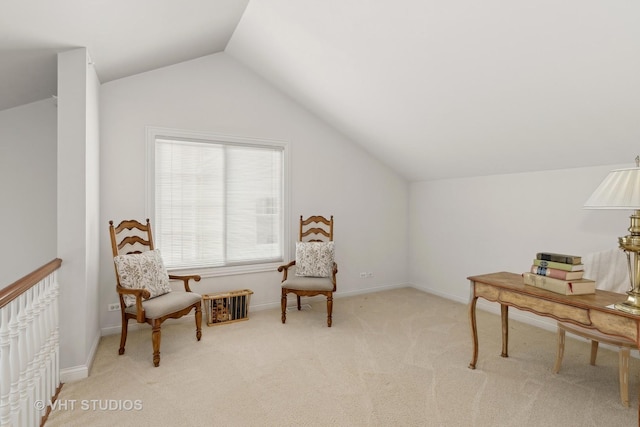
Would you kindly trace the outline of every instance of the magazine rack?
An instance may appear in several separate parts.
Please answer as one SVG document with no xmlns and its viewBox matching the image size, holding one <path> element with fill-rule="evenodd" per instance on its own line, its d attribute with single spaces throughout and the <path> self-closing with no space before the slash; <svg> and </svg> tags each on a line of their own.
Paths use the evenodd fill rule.
<svg viewBox="0 0 640 427">
<path fill-rule="evenodd" d="M 249 307 L 250 303 L 250 297 L 253 291 L 247 289 L 216 294 L 203 294 L 204 309 L 207 314 L 207 326 L 217 325 L 225 323 L 231 323 L 244 320 L 248 320 Z"/>
</svg>

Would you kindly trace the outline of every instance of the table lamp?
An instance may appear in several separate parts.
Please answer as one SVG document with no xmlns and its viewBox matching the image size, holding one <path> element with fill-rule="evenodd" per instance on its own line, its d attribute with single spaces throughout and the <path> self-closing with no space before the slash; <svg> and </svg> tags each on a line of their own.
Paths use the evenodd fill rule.
<svg viewBox="0 0 640 427">
<path fill-rule="evenodd" d="M 586 202 L 583 208 L 590 209 L 625 209 L 634 211 L 630 218 L 629 235 L 622 237 L 618 239 L 620 249 L 624 251 L 627 257 L 630 289 L 627 293 L 628 297 L 626 301 L 614 304 L 616 309 L 637 315 L 640 314 L 640 191 L 640 156 L 636 156 L 636 168 L 631 168 L 612 170 Z"/>
</svg>

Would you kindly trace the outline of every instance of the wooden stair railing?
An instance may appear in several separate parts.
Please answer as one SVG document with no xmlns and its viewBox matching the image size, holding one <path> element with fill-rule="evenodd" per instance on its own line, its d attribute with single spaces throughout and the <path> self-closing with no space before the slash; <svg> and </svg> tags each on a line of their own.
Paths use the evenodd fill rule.
<svg viewBox="0 0 640 427">
<path fill-rule="evenodd" d="M 58 304 L 59 286 L 57 282 L 57 272 L 63 260 L 56 258 L 8 286 L 0 290 L 0 426 L 30 427 L 44 425 L 61 388 L 59 372 L 59 331 Z"/>
</svg>

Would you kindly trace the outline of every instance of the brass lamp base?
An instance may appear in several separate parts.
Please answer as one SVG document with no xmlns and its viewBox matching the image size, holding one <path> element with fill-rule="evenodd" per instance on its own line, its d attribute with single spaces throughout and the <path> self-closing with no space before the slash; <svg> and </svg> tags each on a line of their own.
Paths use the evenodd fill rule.
<svg viewBox="0 0 640 427">
<path fill-rule="evenodd" d="M 640 315 L 640 293 L 632 291 L 628 291 L 628 298 L 625 302 L 615 303 L 614 307 L 619 310 L 636 315 Z"/>
<path fill-rule="evenodd" d="M 630 289 L 627 293 L 628 297 L 626 301 L 615 304 L 614 307 L 619 310 L 636 315 L 640 315 L 640 210 L 636 210 L 630 217 L 630 226 L 628 230 L 631 234 L 618 239 L 620 249 L 624 251 L 627 258 L 629 279 L 630 283 Z"/>
</svg>

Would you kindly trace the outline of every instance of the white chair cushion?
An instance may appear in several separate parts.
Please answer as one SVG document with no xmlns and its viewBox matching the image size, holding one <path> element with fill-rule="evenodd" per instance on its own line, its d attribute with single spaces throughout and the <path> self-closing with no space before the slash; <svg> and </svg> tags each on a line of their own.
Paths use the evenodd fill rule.
<svg viewBox="0 0 640 427">
<path fill-rule="evenodd" d="M 296 268 L 295 275 L 305 277 L 330 277 L 332 273 L 332 269 L 334 261 L 334 242 L 296 242 Z"/>
<path fill-rule="evenodd" d="M 180 310 L 190 306 L 201 301 L 202 296 L 192 292 L 187 292 L 178 291 L 174 292 L 168 293 L 157 298 L 153 298 L 142 302 L 143 309 L 145 310 L 145 317 L 151 319 L 155 319 Z M 137 312 L 137 307 L 134 305 L 125 309 L 125 312 L 130 313 L 135 315 Z"/>
<path fill-rule="evenodd" d="M 307 277 L 296 275 L 296 266 L 289 267 L 288 279 L 282 282 L 281 286 L 284 288 L 294 290 L 308 290 L 329 291 L 333 291 L 333 283 L 330 277 Z"/>
<path fill-rule="evenodd" d="M 137 254 L 117 255 L 114 259 L 121 286 L 126 288 L 135 289 L 144 289 L 148 290 L 152 298 L 171 292 L 168 274 L 161 257 L 158 249 Z M 135 297 L 132 295 L 123 295 L 125 306 L 129 307 L 135 304 Z"/>
</svg>

